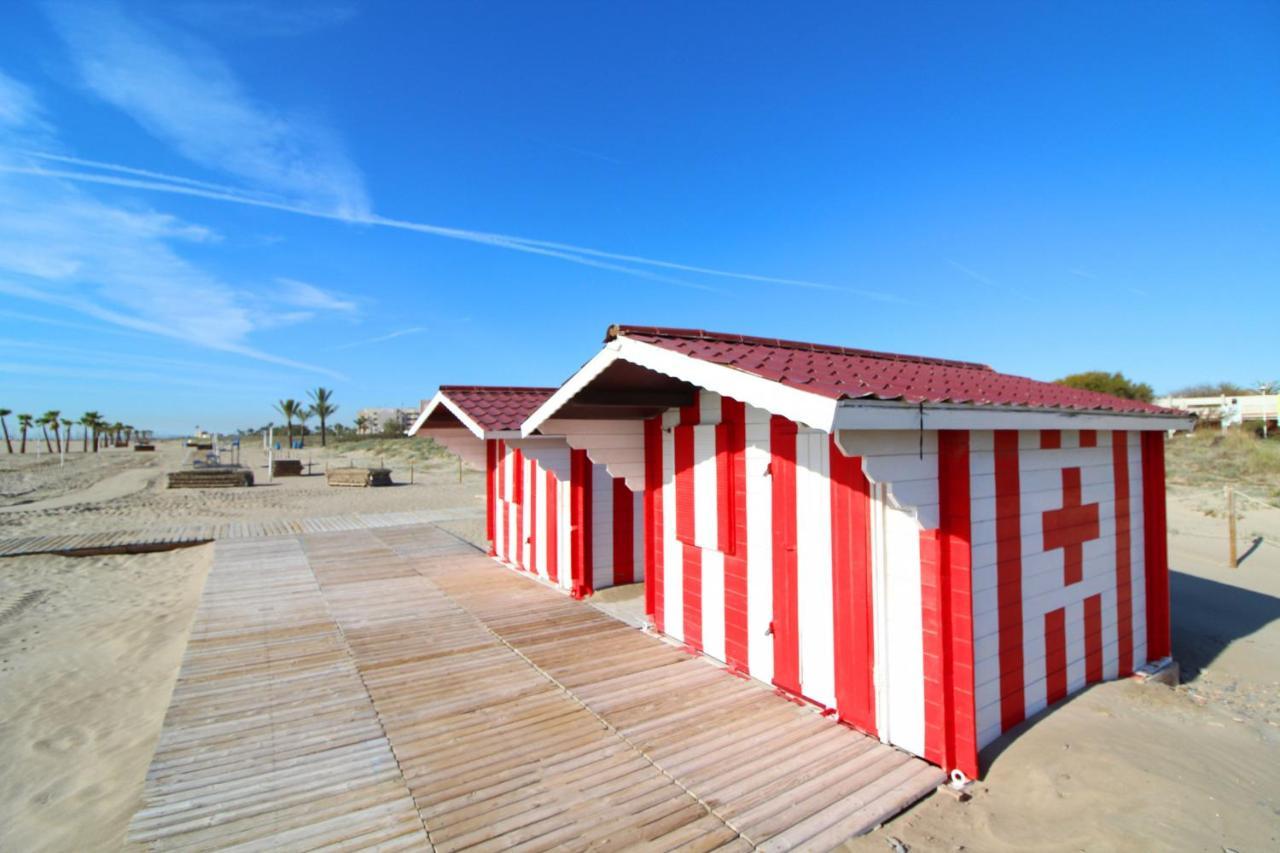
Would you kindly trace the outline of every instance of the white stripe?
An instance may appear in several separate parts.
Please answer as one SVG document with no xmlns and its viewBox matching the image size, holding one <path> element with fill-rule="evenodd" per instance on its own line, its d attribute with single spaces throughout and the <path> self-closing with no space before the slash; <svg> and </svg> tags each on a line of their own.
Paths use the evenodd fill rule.
<svg viewBox="0 0 1280 853">
<path fill-rule="evenodd" d="M 603 589 L 613 585 L 613 519 L 612 510 L 613 480 L 604 465 L 593 465 L 591 467 L 592 485 L 592 540 L 591 544 L 592 562 L 592 589 Z"/>
<path fill-rule="evenodd" d="M 805 696 L 828 707 L 835 705 L 834 622 L 831 559 L 829 452 L 827 433 L 801 427 L 797 436 L 797 588 L 801 689 Z"/>
<path fill-rule="evenodd" d="M 662 436 L 662 478 L 663 528 L 661 532 L 663 539 L 663 616 L 665 633 L 677 640 L 683 640 L 683 565 L 681 545 L 675 537 L 676 521 L 676 509 L 674 479 L 674 437 L 671 431 L 664 429 Z M 663 419 L 665 426 L 672 413 L 668 412 Z"/>
<path fill-rule="evenodd" d="M 632 494 L 633 508 L 633 575 L 636 582 L 642 582 L 645 578 L 645 537 L 643 492 L 636 492 Z"/>
<path fill-rule="evenodd" d="M 745 409 L 745 461 L 747 532 L 748 642 L 748 662 L 751 675 L 767 683 L 773 679 L 773 636 L 767 631 L 773 619 L 772 531 L 772 480 L 769 475 L 770 457 L 770 414 L 748 405 Z"/>
<path fill-rule="evenodd" d="M 694 472 L 694 542 L 700 547 L 706 549 L 717 549 L 718 520 L 717 505 L 718 496 L 716 462 L 715 425 L 698 425 L 693 428 Z"/>
</svg>

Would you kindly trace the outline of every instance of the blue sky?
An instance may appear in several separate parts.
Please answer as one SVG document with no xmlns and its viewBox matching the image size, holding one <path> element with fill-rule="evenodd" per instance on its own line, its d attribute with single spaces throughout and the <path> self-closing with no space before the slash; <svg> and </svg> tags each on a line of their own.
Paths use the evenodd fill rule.
<svg viewBox="0 0 1280 853">
<path fill-rule="evenodd" d="M 0 34 L 0 405 L 19 411 L 90 410 L 163 432 L 256 425 L 272 419 L 271 402 L 321 384 L 335 389 L 346 422 L 361 405 L 414 405 L 441 383 L 558 384 L 595 351 L 608 322 L 688 326 L 984 361 L 1001 370 L 1048 379 L 1083 369 L 1121 370 L 1162 390 L 1203 380 L 1276 378 L 1275 341 L 1280 322 L 1280 10 L 1265 4 L 876 4 L 602 3 L 275 4 L 178 0 L 162 4 L 38 3 L 7 6 Z"/>
</svg>

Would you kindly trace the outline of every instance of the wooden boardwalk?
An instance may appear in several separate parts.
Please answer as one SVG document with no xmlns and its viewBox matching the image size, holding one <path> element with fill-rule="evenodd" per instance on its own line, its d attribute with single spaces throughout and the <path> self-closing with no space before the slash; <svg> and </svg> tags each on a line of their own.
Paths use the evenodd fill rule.
<svg viewBox="0 0 1280 853">
<path fill-rule="evenodd" d="M 399 844 L 448 850 L 629 848 L 660 849 L 826 849 L 873 827 L 929 792 L 944 779 L 940 770 L 778 697 L 763 685 L 731 676 L 720 668 L 503 567 L 433 525 L 413 525 L 221 543 L 130 839 L 156 847 L 360 847 Z"/>
<path fill-rule="evenodd" d="M 355 514 L 297 519 L 274 519 L 257 522 L 242 521 L 200 525 L 158 526 L 140 529 L 75 534 L 16 537 L 0 539 L 0 557 L 48 553 L 79 555 L 167 550 L 217 541 L 409 525 L 482 517 L 484 510 L 480 508 Z"/>
</svg>

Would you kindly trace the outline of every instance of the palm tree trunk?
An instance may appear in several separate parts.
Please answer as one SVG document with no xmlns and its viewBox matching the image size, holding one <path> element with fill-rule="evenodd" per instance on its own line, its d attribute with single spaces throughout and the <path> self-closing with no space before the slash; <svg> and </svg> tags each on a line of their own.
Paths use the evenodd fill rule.
<svg viewBox="0 0 1280 853">
<path fill-rule="evenodd" d="M 0 417 L 0 424 L 3 428 L 4 437 L 9 455 L 14 453 L 11 440 L 7 428 L 7 423 Z"/>
<path fill-rule="evenodd" d="M 82 425 L 82 453 L 88 453 L 88 441 L 89 429 L 86 425 Z"/>
<path fill-rule="evenodd" d="M 43 436 L 49 453 L 52 454 L 53 450 L 52 445 L 50 441 L 46 424 L 41 424 Z"/>
<path fill-rule="evenodd" d="M 54 430 L 54 435 L 57 446 L 57 451 L 60 455 L 62 452 L 62 443 L 59 425 L 55 423 L 53 426 Z"/>
<path fill-rule="evenodd" d="M 27 435 L 27 428 L 23 427 L 21 430 L 21 448 L 20 452 L 24 455 L 26 451 Z"/>
<path fill-rule="evenodd" d="M 326 418 L 322 415 L 320 418 L 322 442 L 322 447 L 327 446 L 327 437 Z"/>
</svg>

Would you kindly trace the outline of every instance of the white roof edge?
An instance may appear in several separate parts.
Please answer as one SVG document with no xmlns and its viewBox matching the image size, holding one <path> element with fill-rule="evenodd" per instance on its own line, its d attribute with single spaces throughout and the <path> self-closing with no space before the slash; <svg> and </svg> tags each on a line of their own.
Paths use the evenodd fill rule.
<svg viewBox="0 0 1280 853">
<path fill-rule="evenodd" d="M 508 437 L 497 433 L 488 433 L 451 400 L 447 396 L 444 391 L 437 391 L 422 411 L 406 434 L 413 435 L 424 426 L 427 419 L 441 404 L 456 417 L 470 431 L 478 438 L 482 439 L 497 437 Z M 511 431 L 510 438 L 519 434 L 515 431 Z"/>
<path fill-rule="evenodd" d="M 1028 407 L 942 403 L 914 403 L 865 399 L 840 401 L 835 418 L 835 428 L 843 430 L 876 429 L 1051 429 L 1188 430 L 1194 427 L 1194 418 L 1184 415 L 1111 412 L 1100 410 L 1078 411 Z"/>
<path fill-rule="evenodd" d="M 522 424 L 522 433 L 527 435 L 553 416 L 591 381 L 615 361 L 620 359 L 717 393 L 809 426 L 829 432 L 833 429 L 836 410 L 835 400 L 795 388 L 727 366 L 717 364 L 643 342 L 620 336 L 609 343 L 577 372 Z"/>
</svg>

